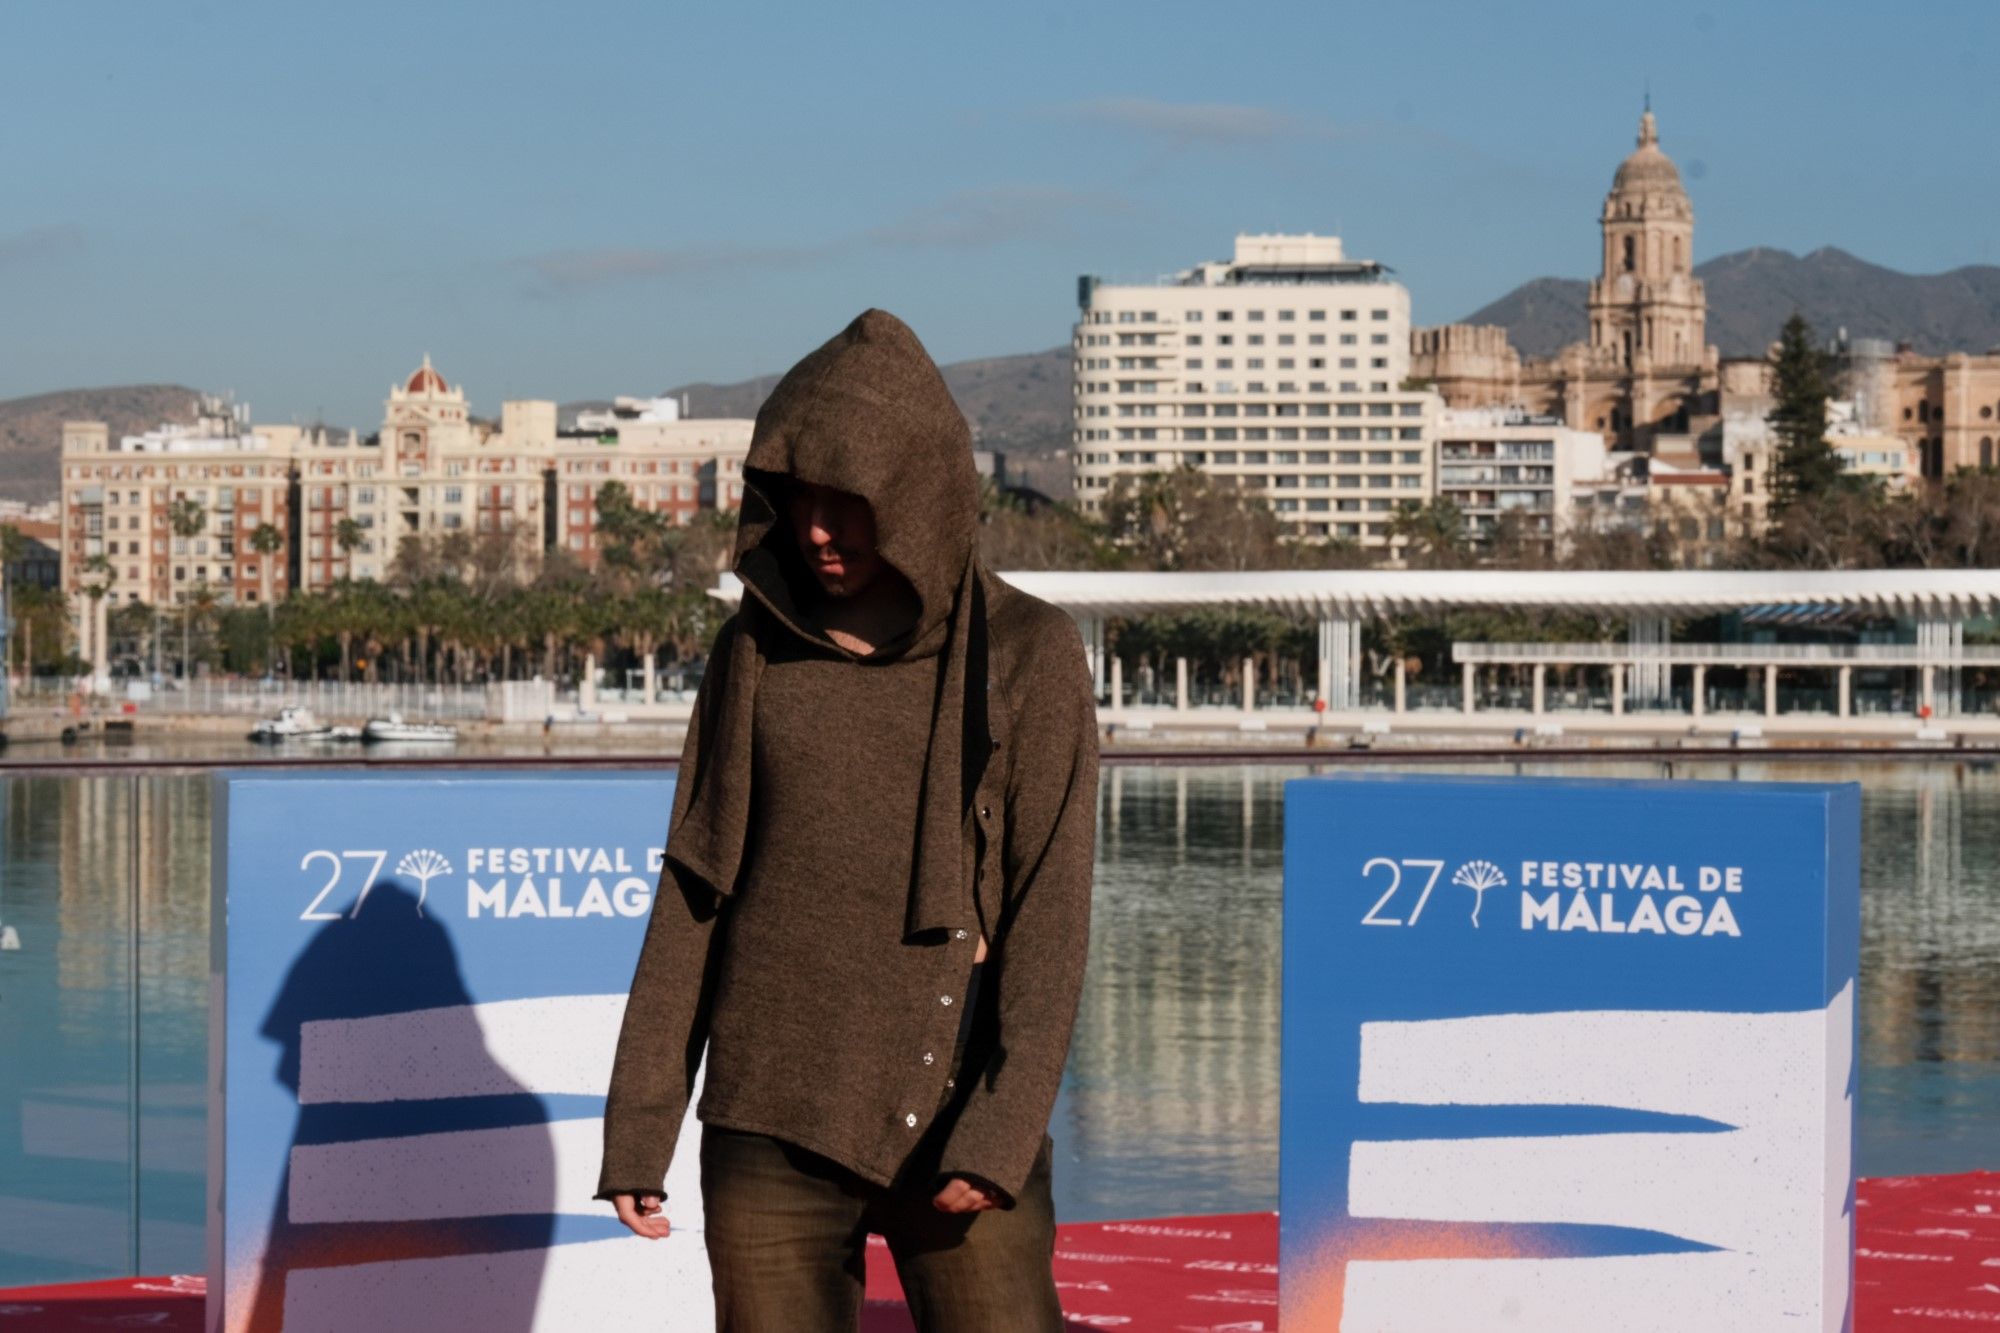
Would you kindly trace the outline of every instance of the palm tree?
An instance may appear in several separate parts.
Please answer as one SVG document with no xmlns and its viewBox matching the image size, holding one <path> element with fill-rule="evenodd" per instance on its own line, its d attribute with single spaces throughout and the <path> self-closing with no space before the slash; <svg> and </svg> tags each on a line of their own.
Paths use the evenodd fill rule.
<svg viewBox="0 0 2000 1333">
<path fill-rule="evenodd" d="M 14 604 L 13 572 L 25 552 L 25 539 L 18 527 L 12 524 L 0 525 L 0 605 L 11 610 Z"/>
<path fill-rule="evenodd" d="M 252 531 L 249 538 L 249 547 L 262 558 L 260 562 L 260 597 L 265 604 L 268 616 L 272 598 L 272 557 L 285 548 L 286 542 L 284 534 L 275 526 L 267 522 L 260 522 Z"/>
<path fill-rule="evenodd" d="M 185 629 L 193 620 L 199 619 L 204 625 L 205 645 L 209 642 L 213 619 L 220 601 L 220 590 L 203 580 L 198 582 L 188 595 L 184 622 L 184 654 L 187 650 L 188 639 Z M 192 663 L 190 658 L 184 666 L 184 675 L 192 679 Z"/>
<path fill-rule="evenodd" d="M 21 634 L 23 651 L 21 672 L 24 687 L 32 687 L 34 676 L 34 648 L 36 623 L 47 619 L 51 603 L 48 590 L 37 585 L 29 584 L 10 590 L 8 609 Z"/>
<path fill-rule="evenodd" d="M 345 573 L 351 577 L 351 560 L 353 551 L 367 542 L 367 532 L 354 517 L 343 517 L 334 525 L 333 540 L 341 552 L 346 566 Z"/>
<path fill-rule="evenodd" d="M 199 500 L 183 496 L 169 504 L 167 515 L 169 525 L 178 540 L 185 542 L 194 538 L 205 528 L 206 510 Z M 181 663 L 182 679 L 191 679 L 192 674 L 189 659 L 189 608 L 187 598 L 183 595 L 183 651 Z"/>
</svg>

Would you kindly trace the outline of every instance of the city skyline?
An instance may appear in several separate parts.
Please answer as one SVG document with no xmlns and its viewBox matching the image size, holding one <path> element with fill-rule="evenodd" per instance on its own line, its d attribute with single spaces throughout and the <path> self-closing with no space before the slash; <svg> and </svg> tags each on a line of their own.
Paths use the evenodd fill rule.
<svg viewBox="0 0 2000 1333">
<path fill-rule="evenodd" d="M 184 12 L 85 4 L 0 20 L 18 48 L 43 50 L 0 95 L 37 133 L 0 147 L 10 180 L 37 182 L 0 202 L 0 398 L 98 384 L 178 381 L 250 402 L 259 420 L 377 421 L 389 382 L 428 352 L 486 415 L 508 396 L 573 400 L 773 372 L 868 303 L 905 315 L 941 361 L 1043 350 L 1066 341 L 1078 272 L 1142 278 L 1226 253 L 1236 231 L 1318 231 L 1398 270 L 1420 325 L 1456 320 L 1533 277 L 1585 275 L 1595 213 L 1649 84 L 1664 146 L 1683 166 L 1698 218 L 1696 261 L 1758 244 L 1805 252 L 1827 244 L 1911 273 L 1996 261 L 1996 184 L 1971 169 L 2000 100 L 1974 63 L 2000 19 L 1974 4 L 1937 5 L 1884 26 L 1856 3 L 1741 14 L 1691 7 L 1646 13 L 1550 3 L 1504 16 L 1460 5 L 1404 6 L 1389 14 L 1277 5 L 1238 15 L 1230 32 L 1195 41 L 1214 12 L 1189 5 L 1083 13 L 1038 6 L 978 17 L 875 5 L 864 12 L 693 15 L 672 24 L 641 6 L 595 4 L 580 22 L 505 4 L 468 16 L 361 5 L 303 19 L 231 4 Z"/>
</svg>

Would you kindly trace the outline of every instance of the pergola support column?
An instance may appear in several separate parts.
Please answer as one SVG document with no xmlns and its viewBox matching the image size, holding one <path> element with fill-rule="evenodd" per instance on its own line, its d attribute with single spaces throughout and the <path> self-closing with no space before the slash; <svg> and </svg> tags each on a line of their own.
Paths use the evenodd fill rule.
<svg viewBox="0 0 2000 1333">
<path fill-rule="evenodd" d="M 1625 687 L 1626 665 L 1622 663 L 1614 663 L 1611 668 L 1611 695 L 1612 715 L 1617 718 L 1625 714 Z"/>
<path fill-rule="evenodd" d="M 1476 665 L 1470 661 L 1461 664 L 1462 683 L 1461 712 L 1470 715 L 1475 711 L 1477 688 Z"/>
<path fill-rule="evenodd" d="M 1188 660 L 1185 656 L 1175 658 L 1176 670 L 1176 699 L 1175 706 L 1177 710 L 1186 711 L 1190 705 Z"/>
<path fill-rule="evenodd" d="M 1693 717 L 1700 718 L 1706 715 L 1706 664 L 1696 663 L 1692 669 L 1691 696 L 1691 711 Z"/>
<path fill-rule="evenodd" d="M 1546 664 L 1536 663 L 1532 669 L 1533 676 L 1532 711 L 1534 715 L 1539 716 L 1545 712 Z"/>
<path fill-rule="evenodd" d="M 1123 675 L 1122 660 L 1114 654 L 1109 661 L 1110 687 L 1110 699 L 1109 706 L 1113 709 L 1121 709 L 1124 705 Z"/>
<path fill-rule="evenodd" d="M 1956 617 L 1949 615 L 1933 615 L 1920 618 L 1916 623 L 1917 644 L 1933 662 L 1925 668 L 1928 684 L 1925 701 L 1931 708 L 1933 717 L 1955 716 L 1960 692 L 1960 669 L 1957 664 L 1963 653 L 1964 623 Z"/>
<path fill-rule="evenodd" d="M 1104 658 L 1104 626 L 1101 617 L 1079 617 L 1078 623 L 1093 681 L 1094 697 L 1100 700 L 1104 698 L 1107 690 L 1106 665 Z"/>
<path fill-rule="evenodd" d="M 1241 684 L 1241 708 L 1244 713 L 1254 712 L 1256 683 L 1254 658 L 1246 657 L 1242 659 Z"/>
<path fill-rule="evenodd" d="M 1778 669 L 1775 664 L 1766 664 L 1763 670 L 1763 712 L 1766 717 L 1777 717 L 1777 683 Z"/>
<path fill-rule="evenodd" d="M 1319 625 L 1319 697 L 1325 700 L 1330 711 L 1356 711 L 1360 705 L 1360 624 L 1348 617 L 1322 618 Z"/>
<path fill-rule="evenodd" d="M 1628 644 L 1634 650 L 1630 686 L 1631 700 L 1647 707 L 1660 708 L 1670 697 L 1670 666 L 1663 651 L 1649 654 L 1648 649 L 1664 650 L 1670 641 L 1671 621 L 1664 616 L 1634 616 L 1629 623 Z"/>
<path fill-rule="evenodd" d="M 1394 666 L 1394 714 L 1401 715 L 1407 711 L 1407 669 L 1405 660 L 1398 656 Z"/>
<path fill-rule="evenodd" d="M 1852 666 L 1844 665 L 1838 669 L 1837 693 L 1838 709 L 1837 716 L 1845 720 L 1852 715 Z"/>
</svg>

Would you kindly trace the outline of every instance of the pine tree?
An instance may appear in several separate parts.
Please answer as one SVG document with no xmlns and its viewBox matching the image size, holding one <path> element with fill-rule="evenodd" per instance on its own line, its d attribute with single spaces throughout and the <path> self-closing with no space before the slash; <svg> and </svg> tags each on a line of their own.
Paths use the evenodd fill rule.
<svg viewBox="0 0 2000 1333">
<path fill-rule="evenodd" d="M 1779 440 L 1771 478 L 1771 511 L 1778 514 L 1797 501 L 1823 495 L 1839 486 L 1842 466 L 1827 438 L 1830 356 L 1815 346 L 1812 329 L 1796 311 L 1783 327 L 1772 365 L 1774 406 L 1767 418 Z"/>
</svg>

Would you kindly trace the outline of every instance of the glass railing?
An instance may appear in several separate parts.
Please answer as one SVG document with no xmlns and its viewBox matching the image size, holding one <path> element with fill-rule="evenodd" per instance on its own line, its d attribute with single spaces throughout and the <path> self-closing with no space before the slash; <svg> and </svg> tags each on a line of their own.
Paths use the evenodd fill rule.
<svg viewBox="0 0 2000 1333">
<path fill-rule="evenodd" d="M 209 781 L 203 772 L 177 770 L 73 773 L 14 771 L 0 780 L 0 1146 L 0 1159 L 11 1162 L 0 1186 L 0 1286 L 150 1272 L 200 1272 L 203 1262 L 209 918 Z"/>
</svg>

